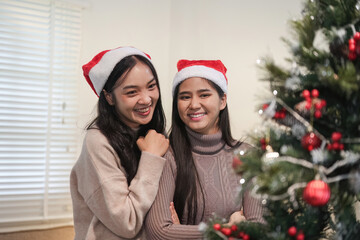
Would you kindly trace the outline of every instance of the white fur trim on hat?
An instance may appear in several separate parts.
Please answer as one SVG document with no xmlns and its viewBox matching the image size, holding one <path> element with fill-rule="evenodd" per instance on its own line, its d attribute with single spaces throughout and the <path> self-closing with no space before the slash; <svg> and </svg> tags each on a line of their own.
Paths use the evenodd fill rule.
<svg viewBox="0 0 360 240">
<path fill-rule="evenodd" d="M 141 51 L 135 48 L 131 47 L 120 47 L 109 51 L 104 54 L 101 59 L 97 64 L 93 66 L 89 72 L 89 76 L 96 92 L 98 96 L 99 96 L 107 80 L 117 63 L 121 61 L 124 58 L 131 55 L 140 55 L 146 58 L 150 61 L 152 60 L 149 57 Z"/>
<path fill-rule="evenodd" d="M 189 78 L 194 77 L 200 77 L 211 81 L 220 87 L 224 93 L 227 93 L 227 81 L 223 73 L 220 72 L 210 67 L 208 67 L 200 65 L 196 66 L 197 65 L 193 65 L 182 69 L 181 71 L 177 72 L 174 78 L 173 85 L 172 94 L 174 94 L 175 89 L 179 83 L 180 84 L 183 81 Z"/>
</svg>

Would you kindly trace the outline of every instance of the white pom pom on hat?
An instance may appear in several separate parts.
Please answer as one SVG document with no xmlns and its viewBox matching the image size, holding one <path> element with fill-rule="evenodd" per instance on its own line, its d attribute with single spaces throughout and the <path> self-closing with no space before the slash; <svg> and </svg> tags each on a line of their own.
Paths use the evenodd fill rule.
<svg viewBox="0 0 360 240">
<path fill-rule="evenodd" d="M 175 88 L 183 81 L 189 78 L 194 77 L 200 77 L 208 80 L 219 86 L 224 93 L 227 93 L 227 89 L 228 81 L 226 75 L 227 70 L 223 63 L 219 60 L 190 60 L 182 59 L 178 61 L 177 66 L 178 71 L 175 76 L 173 82 L 172 94 L 174 95 Z"/>
<path fill-rule="evenodd" d="M 82 66 L 84 76 L 90 86 L 98 97 L 100 94 L 116 64 L 120 62 L 124 58 L 128 56 L 135 55 L 139 55 L 144 57 L 151 61 L 151 57 L 147 54 L 133 47 L 119 47 L 117 48 L 103 51 L 97 54 L 91 61 L 86 64 Z"/>
</svg>

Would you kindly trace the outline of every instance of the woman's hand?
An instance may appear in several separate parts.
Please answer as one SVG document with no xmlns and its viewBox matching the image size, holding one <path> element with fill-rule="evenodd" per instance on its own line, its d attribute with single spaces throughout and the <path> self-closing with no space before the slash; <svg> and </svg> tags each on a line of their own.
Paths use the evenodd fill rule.
<svg viewBox="0 0 360 240">
<path fill-rule="evenodd" d="M 172 217 L 173 224 L 180 224 L 180 222 L 174 206 L 174 204 L 175 203 L 171 202 L 170 205 L 171 219 Z"/>
<path fill-rule="evenodd" d="M 158 133 L 154 130 L 149 130 L 145 137 L 139 137 L 136 143 L 141 151 L 145 151 L 158 156 L 163 156 L 166 152 L 169 146 L 169 140 L 165 138 L 166 137 L 162 134 Z"/>
<path fill-rule="evenodd" d="M 226 224 L 230 226 L 237 223 L 244 221 L 246 221 L 246 219 L 244 215 L 243 216 L 243 211 L 241 210 L 236 212 L 235 212 L 231 215 L 228 223 Z"/>
</svg>

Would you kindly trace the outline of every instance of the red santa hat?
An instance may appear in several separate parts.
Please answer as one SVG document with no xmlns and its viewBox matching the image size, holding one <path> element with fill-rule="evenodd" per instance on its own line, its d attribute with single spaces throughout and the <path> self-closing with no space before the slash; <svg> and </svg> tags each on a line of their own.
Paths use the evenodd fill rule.
<svg viewBox="0 0 360 240">
<path fill-rule="evenodd" d="M 133 47 L 121 47 L 109 50 L 105 50 L 97 54 L 91 61 L 86 64 L 82 66 L 84 76 L 91 87 L 98 97 L 100 94 L 111 73 L 118 62 L 119 62 L 124 58 L 131 55 L 139 55 L 144 57 L 151 61 L 151 57 L 147 54 Z"/>
<path fill-rule="evenodd" d="M 173 83 L 173 87 L 172 92 L 174 95 L 175 88 L 183 81 L 189 78 L 194 77 L 200 77 L 211 81 L 215 84 L 221 88 L 224 93 L 227 93 L 227 88 L 228 82 L 225 74 L 226 74 L 227 69 L 220 60 L 188 60 L 182 59 L 178 61 L 177 66 L 178 71 L 175 76 Z"/>
</svg>

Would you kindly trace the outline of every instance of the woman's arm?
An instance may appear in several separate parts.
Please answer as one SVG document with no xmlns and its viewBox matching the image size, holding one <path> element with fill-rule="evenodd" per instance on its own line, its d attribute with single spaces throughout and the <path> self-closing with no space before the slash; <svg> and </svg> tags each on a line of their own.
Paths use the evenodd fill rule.
<svg viewBox="0 0 360 240">
<path fill-rule="evenodd" d="M 243 202 L 244 215 L 247 221 L 265 223 L 265 221 L 263 218 L 264 211 L 264 207 L 259 199 L 252 197 L 250 192 L 249 191 L 245 191 L 244 195 Z"/>
<path fill-rule="evenodd" d="M 128 186 L 126 174 L 120 165 L 119 167 L 120 162 L 114 150 L 106 140 L 104 136 L 100 134 L 93 133 L 84 143 L 86 148 L 83 152 L 87 160 L 81 165 L 81 169 L 77 169 L 78 185 L 79 191 L 85 200 L 87 205 L 96 217 L 109 229 L 118 236 L 125 238 L 131 238 L 135 237 L 142 227 L 145 216 L 154 200 L 158 189 L 158 184 L 165 162 L 164 158 L 146 152 L 142 152 L 137 173 Z"/>
<path fill-rule="evenodd" d="M 188 225 L 174 224 L 172 220 L 171 213 L 169 209 L 170 204 L 173 200 L 174 193 L 175 189 L 176 169 L 175 162 L 169 150 L 165 157 L 167 160 L 160 180 L 158 193 L 152 206 L 146 218 L 145 222 L 145 226 L 147 237 L 147 239 L 160 239 L 164 240 L 183 239 L 203 239 L 202 234 L 199 230 L 197 225 Z"/>
</svg>

